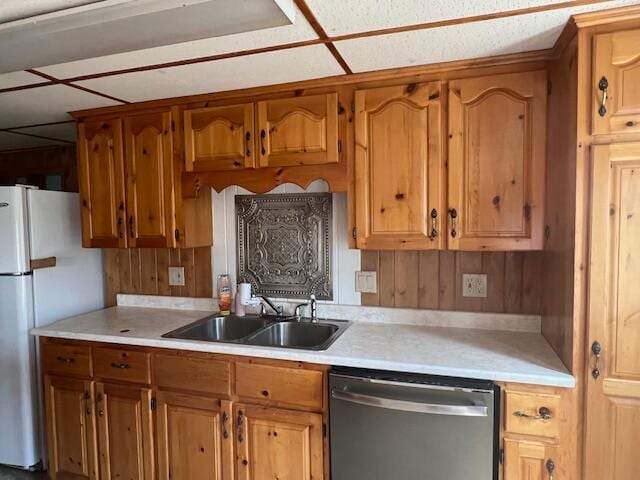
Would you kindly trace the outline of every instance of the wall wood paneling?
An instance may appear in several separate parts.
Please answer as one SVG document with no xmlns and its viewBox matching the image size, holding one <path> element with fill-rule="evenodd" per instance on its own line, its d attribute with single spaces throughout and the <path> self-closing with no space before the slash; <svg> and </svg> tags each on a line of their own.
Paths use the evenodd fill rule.
<svg viewBox="0 0 640 480">
<path fill-rule="evenodd" d="M 542 252 L 464 252 L 442 251 L 361 251 L 361 270 L 377 272 L 377 293 L 362 294 L 362 304 L 370 306 L 395 307 L 506 313 L 541 314 L 541 265 Z M 465 272 L 487 274 L 487 298 L 471 298 L 462 296 L 462 276 Z"/>
<path fill-rule="evenodd" d="M 25 183 L 46 189 L 46 176 L 60 176 L 61 190 L 71 192 L 78 192 L 78 187 L 75 146 L 56 146 L 50 147 L 16 150 L 8 152 L 0 152 L 0 185 L 13 185 L 17 183 Z"/>
<path fill-rule="evenodd" d="M 105 286 L 106 292 L 106 306 L 116 305 L 116 293 L 193 297 L 212 297 L 212 281 L 211 247 L 202 247 L 200 248 L 174 249 L 159 248 L 155 249 L 104 249 Z M 169 286 L 168 277 L 168 270 L 169 266 L 183 266 L 185 270 L 185 286 Z"/>
</svg>

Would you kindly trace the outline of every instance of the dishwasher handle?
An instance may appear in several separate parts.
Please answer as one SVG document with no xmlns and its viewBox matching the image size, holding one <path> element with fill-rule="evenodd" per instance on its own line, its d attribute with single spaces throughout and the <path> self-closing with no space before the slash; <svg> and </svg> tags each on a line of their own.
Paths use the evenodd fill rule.
<svg viewBox="0 0 640 480">
<path fill-rule="evenodd" d="M 484 405 L 453 405 L 417 402 L 361 394 L 333 388 L 332 391 L 332 397 L 336 399 L 352 403 L 381 408 L 401 411 L 440 415 L 484 417 L 488 416 L 488 407 Z"/>
</svg>

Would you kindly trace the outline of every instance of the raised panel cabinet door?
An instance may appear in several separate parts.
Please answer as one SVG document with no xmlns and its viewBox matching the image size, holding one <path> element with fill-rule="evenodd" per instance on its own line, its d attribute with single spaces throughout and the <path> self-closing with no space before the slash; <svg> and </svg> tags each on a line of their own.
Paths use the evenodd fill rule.
<svg viewBox="0 0 640 480">
<path fill-rule="evenodd" d="M 154 480 L 154 449 L 151 404 L 152 393 L 150 388 L 134 387 L 96 383 L 96 406 L 100 479 L 105 480 Z"/>
<path fill-rule="evenodd" d="M 545 70 L 474 78 L 451 81 L 449 89 L 448 245 L 450 249 L 469 250 L 537 250 L 543 248 L 546 139 L 546 118 L 547 78 Z"/>
<path fill-rule="evenodd" d="M 320 480 L 324 478 L 323 455 L 323 436 L 322 415 L 311 413 L 253 406 L 242 404 L 235 404 L 233 409 L 236 428 L 236 461 L 237 480 Z"/>
<path fill-rule="evenodd" d="M 338 97 L 336 92 L 324 95 L 317 95 L 265 101 L 258 102 L 257 107 L 258 112 L 256 144 L 260 167 L 276 167 L 338 163 L 339 159 L 338 144 Z"/>
<path fill-rule="evenodd" d="M 231 405 L 229 401 L 220 400 L 213 397 L 199 396 L 163 391 L 157 391 L 158 458 L 159 480 L 232 480 L 234 463 L 233 452 L 233 422 L 231 416 Z"/>
<path fill-rule="evenodd" d="M 558 467 L 554 456 L 556 452 L 556 446 L 535 441 L 516 439 L 510 439 L 506 438 L 504 441 L 504 473 L 503 480 L 550 480 L 557 478 L 556 474 Z"/>
<path fill-rule="evenodd" d="M 124 132 L 127 204 L 127 212 L 128 246 L 133 247 L 161 248 L 176 246 L 175 229 L 175 178 L 173 151 L 172 120 L 170 112 L 161 112 L 124 117 Z"/>
<path fill-rule="evenodd" d="M 48 475 L 52 480 L 81 479 L 98 479 L 97 473 L 98 463 L 96 455 L 96 436 L 94 406 L 94 382 L 53 376 L 44 376 L 47 440 L 49 464 Z"/>
<path fill-rule="evenodd" d="M 637 291 L 640 280 L 640 142 L 597 146 L 593 147 L 593 169 L 591 195 L 591 221 L 587 357 L 586 373 L 587 397 L 586 407 L 585 480 L 599 480 L 605 478 L 620 480 L 637 479 L 640 468 L 638 449 L 640 442 L 640 296 Z"/>
<path fill-rule="evenodd" d="M 594 62 L 592 84 L 592 119 L 592 132 L 596 134 L 631 133 L 640 131 L 640 30 L 628 30 L 613 33 L 601 34 L 594 36 L 593 44 L 594 52 Z"/>
<path fill-rule="evenodd" d="M 127 243 L 125 222 L 126 218 L 122 134 L 121 120 L 117 119 L 88 122 L 79 122 L 78 127 L 78 164 L 79 186 L 81 201 L 83 247 L 113 248 L 125 247 Z"/>
<path fill-rule="evenodd" d="M 186 171 L 216 171 L 235 170 L 254 167 L 255 150 L 254 123 L 254 103 L 247 104 L 184 110 L 184 124 L 186 163 L 185 167 Z"/>
<path fill-rule="evenodd" d="M 355 96 L 355 123 L 356 157 L 355 170 L 356 244 L 359 249 L 435 249 L 444 247 L 443 228 L 443 209 L 445 197 L 444 157 L 441 149 L 443 129 L 442 120 L 442 85 L 438 82 L 406 85 L 356 91 Z"/>
</svg>

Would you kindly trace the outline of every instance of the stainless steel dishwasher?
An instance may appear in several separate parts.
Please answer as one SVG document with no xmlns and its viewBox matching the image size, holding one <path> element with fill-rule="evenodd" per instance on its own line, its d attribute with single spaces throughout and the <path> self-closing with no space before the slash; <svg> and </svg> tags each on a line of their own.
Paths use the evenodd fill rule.
<svg viewBox="0 0 640 480">
<path fill-rule="evenodd" d="M 355 369 L 334 368 L 330 374 L 330 431 L 332 480 L 494 480 L 498 479 L 499 387 L 492 382 Z"/>
</svg>

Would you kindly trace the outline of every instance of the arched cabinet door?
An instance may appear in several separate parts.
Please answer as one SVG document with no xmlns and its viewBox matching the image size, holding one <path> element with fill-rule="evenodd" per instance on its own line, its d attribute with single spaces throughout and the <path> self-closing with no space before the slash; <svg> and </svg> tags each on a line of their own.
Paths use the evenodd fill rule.
<svg viewBox="0 0 640 480">
<path fill-rule="evenodd" d="M 175 226 L 175 201 L 176 197 L 174 176 L 173 141 L 171 112 L 166 111 L 125 117 L 124 122 L 125 165 L 127 184 L 127 214 L 128 246 L 148 248 L 174 247 L 176 243 Z"/>
<path fill-rule="evenodd" d="M 628 30 L 612 33 L 602 34 L 594 36 L 594 60 L 592 86 L 593 97 L 592 130 L 593 134 L 636 133 L 640 132 L 640 30 Z"/>
<path fill-rule="evenodd" d="M 78 169 L 81 204 L 83 247 L 114 248 L 126 247 L 126 226 L 125 189 L 123 171 L 123 149 L 120 119 L 79 122 L 78 129 Z"/>
<path fill-rule="evenodd" d="M 449 161 L 448 184 L 448 248 L 464 250 L 535 250 L 543 247 L 544 207 L 546 96 L 546 71 L 528 72 L 472 78 L 452 81 L 449 86 Z"/>
<path fill-rule="evenodd" d="M 361 249 L 435 249 L 444 247 L 443 234 L 443 212 L 445 185 L 444 178 L 444 158 L 441 150 L 442 140 L 442 88 L 440 82 L 404 85 L 357 91 L 355 95 L 356 160 L 355 171 L 356 217 L 356 246 Z"/>
</svg>

